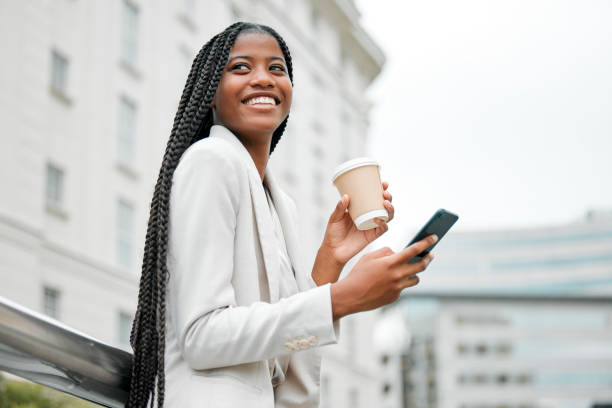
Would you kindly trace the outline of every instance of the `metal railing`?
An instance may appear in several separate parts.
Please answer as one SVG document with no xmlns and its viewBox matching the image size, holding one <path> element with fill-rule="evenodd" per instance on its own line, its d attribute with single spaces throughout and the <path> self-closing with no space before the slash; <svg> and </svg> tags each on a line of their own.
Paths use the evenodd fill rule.
<svg viewBox="0 0 612 408">
<path fill-rule="evenodd" d="M 28 309 L 0 296 L 0 370 L 108 407 L 124 407 L 128 395 L 132 362 L 132 355 L 124 350 L 112 347 L 46 316 Z"/>
</svg>

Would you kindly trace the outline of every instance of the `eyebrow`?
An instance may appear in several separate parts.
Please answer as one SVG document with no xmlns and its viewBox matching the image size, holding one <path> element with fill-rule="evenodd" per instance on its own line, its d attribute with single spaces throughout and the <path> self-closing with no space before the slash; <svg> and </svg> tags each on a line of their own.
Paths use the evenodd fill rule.
<svg viewBox="0 0 612 408">
<path fill-rule="evenodd" d="M 242 59 L 253 60 L 253 57 L 249 56 L 233 56 L 235 57 L 231 57 L 228 62 L 230 62 L 235 59 Z M 279 60 L 283 62 L 285 62 L 284 58 L 279 57 L 275 56 L 270 56 L 272 57 L 268 57 L 268 60 Z"/>
</svg>

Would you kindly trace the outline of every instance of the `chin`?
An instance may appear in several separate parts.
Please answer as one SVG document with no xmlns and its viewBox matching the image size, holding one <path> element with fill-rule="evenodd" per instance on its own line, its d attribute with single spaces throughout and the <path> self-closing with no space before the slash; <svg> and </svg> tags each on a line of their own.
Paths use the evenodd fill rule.
<svg viewBox="0 0 612 408">
<path fill-rule="evenodd" d="M 271 121 L 267 119 L 260 118 L 258 119 L 254 119 L 249 121 L 246 127 L 249 131 L 254 131 L 260 133 L 270 133 L 275 131 L 279 127 L 282 122 L 277 120 Z"/>
</svg>

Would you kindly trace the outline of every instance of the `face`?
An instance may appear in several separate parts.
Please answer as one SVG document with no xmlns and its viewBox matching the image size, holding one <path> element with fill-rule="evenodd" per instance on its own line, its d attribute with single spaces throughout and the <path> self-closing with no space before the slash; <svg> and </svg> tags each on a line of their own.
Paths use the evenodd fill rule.
<svg viewBox="0 0 612 408">
<path fill-rule="evenodd" d="M 231 130 L 246 142 L 252 143 L 269 142 L 274 131 L 289 114 L 292 96 L 292 87 L 283 53 L 275 38 L 266 33 L 245 33 L 238 36 L 230 53 L 228 63 L 223 71 L 220 82 L 212 103 L 215 124 L 221 124 Z"/>
</svg>

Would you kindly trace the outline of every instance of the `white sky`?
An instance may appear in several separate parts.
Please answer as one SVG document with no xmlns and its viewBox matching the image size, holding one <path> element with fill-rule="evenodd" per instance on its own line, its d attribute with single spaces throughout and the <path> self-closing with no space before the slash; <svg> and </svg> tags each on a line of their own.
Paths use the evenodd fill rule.
<svg viewBox="0 0 612 408">
<path fill-rule="evenodd" d="M 612 1 L 563 0 L 451 1 L 427 0 L 418 1 L 356 0 L 364 26 L 385 52 L 388 63 L 368 94 L 375 106 L 371 115 L 369 154 L 381 161 L 383 178 L 390 182 L 397 214 L 388 237 L 406 236 L 405 230 L 415 231 L 438 208 L 442 207 L 461 215 L 455 230 L 516 228 L 564 223 L 579 219 L 590 208 L 612 208 Z"/>
</svg>

